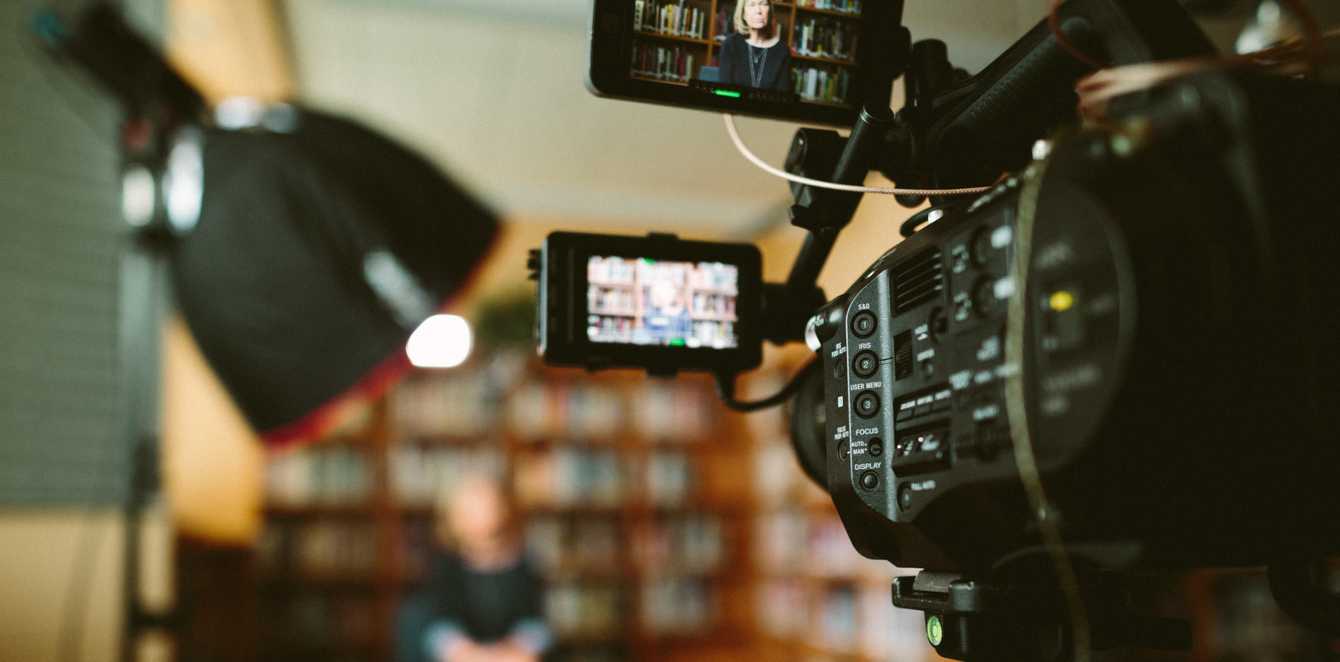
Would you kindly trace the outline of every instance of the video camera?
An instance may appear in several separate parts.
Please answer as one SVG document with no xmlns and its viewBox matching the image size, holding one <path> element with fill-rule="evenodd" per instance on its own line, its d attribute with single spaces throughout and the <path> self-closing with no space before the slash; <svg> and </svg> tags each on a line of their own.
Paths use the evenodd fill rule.
<svg viewBox="0 0 1340 662">
<path fill-rule="evenodd" d="M 955 72 L 940 41 L 911 42 L 894 1 L 870 85 L 906 76 L 907 104 L 897 115 L 867 103 L 849 136 L 803 128 L 793 141 L 788 171 L 857 184 L 873 169 L 901 184 L 944 187 L 996 181 L 988 192 L 964 201 L 940 195 L 903 227 L 905 235 L 845 292 L 829 300 L 814 284 L 838 233 L 849 221 L 861 194 L 796 186 L 792 222 L 811 232 L 785 284 L 763 284 L 757 249 L 741 245 L 555 233 L 531 259 L 540 291 L 539 344 L 546 362 L 591 368 L 640 367 L 661 376 L 685 369 L 715 372 L 726 404 L 746 410 L 792 400 L 793 439 L 801 465 L 831 496 L 853 544 L 863 555 L 924 571 L 894 582 L 894 603 L 927 612 L 927 638 L 947 658 L 981 660 L 1071 659 L 1108 645 L 1184 646 L 1185 627 L 1125 610 L 1111 577 L 1135 570 L 1268 565 L 1277 602 L 1303 624 L 1340 633 L 1340 609 L 1315 574 L 1340 547 L 1340 449 L 1331 415 L 1339 409 L 1340 339 L 1340 235 L 1330 223 L 1340 205 L 1340 88 L 1313 80 L 1220 69 L 1180 76 L 1113 100 L 1102 122 L 1078 126 L 1076 82 L 1089 70 L 1072 49 L 1121 65 L 1211 55 L 1212 47 L 1179 5 L 1171 0 L 1071 0 L 975 77 Z M 805 340 L 817 356 L 781 394 L 757 403 L 738 402 L 732 389 L 736 375 L 759 365 L 761 343 Z"/>
</svg>

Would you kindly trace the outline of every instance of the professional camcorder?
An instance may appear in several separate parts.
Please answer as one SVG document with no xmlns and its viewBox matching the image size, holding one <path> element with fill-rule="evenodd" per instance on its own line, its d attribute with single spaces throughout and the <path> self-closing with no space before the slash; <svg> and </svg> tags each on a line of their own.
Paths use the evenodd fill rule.
<svg viewBox="0 0 1340 662">
<path fill-rule="evenodd" d="M 1082 123 L 1077 85 L 1093 69 L 1087 58 L 1112 66 L 1159 62 L 1213 62 L 1213 48 L 1176 1 L 1071 0 L 975 77 L 953 68 L 941 41 L 911 41 L 895 1 L 865 53 L 869 85 L 878 90 L 900 75 L 906 80 L 907 105 L 897 114 L 867 103 L 847 135 L 802 128 L 793 142 L 787 171 L 833 182 L 858 185 L 875 169 L 901 185 L 940 188 L 993 184 L 975 197 L 903 195 L 906 205 L 931 204 L 903 225 L 904 236 L 845 292 L 829 299 L 814 284 L 838 233 L 849 221 L 862 194 L 794 184 L 793 223 L 810 231 L 786 284 L 761 283 L 758 251 L 749 246 L 687 242 L 665 235 L 636 238 L 555 233 L 531 259 L 540 288 L 539 343 L 547 362 L 591 368 L 639 367 L 662 376 L 689 369 L 715 372 L 726 404 L 746 411 L 789 401 L 796 452 L 803 470 L 831 495 L 853 544 L 863 555 L 924 571 L 893 582 L 894 603 L 926 612 L 928 641 L 946 658 L 981 660 L 1070 660 L 1112 646 L 1178 647 L 1188 640 L 1184 624 L 1141 614 L 1126 602 L 1120 577 L 1142 571 L 1265 565 L 1279 605 L 1306 626 L 1340 633 L 1340 609 L 1321 581 L 1329 556 L 1340 550 L 1340 449 L 1332 416 L 1340 409 L 1340 355 L 1332 346 L 1340 334 L 1340 233 L 1333 227 L 1340 204 L 1340 88 L 1312 76 L 1266 73 L 1254 66 L 1196 66 L 1114 95 Z M 734 378 L 760 363 L 762 341 L 805 341 L 817 355 L 780 394 L 755 403 L 735 399 Z"/>
</svg>

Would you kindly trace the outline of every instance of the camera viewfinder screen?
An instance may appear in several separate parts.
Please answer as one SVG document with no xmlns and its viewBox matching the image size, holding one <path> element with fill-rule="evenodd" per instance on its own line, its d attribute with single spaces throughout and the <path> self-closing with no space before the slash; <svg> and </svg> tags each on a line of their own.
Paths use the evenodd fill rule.
<svg viewBox="0 0 1340 662">
<path fill-rule="evenodd" d="M 633 4 L 631 78 L 664 84 L 684 86 L 709 94 L 735 98 L 850 107 L 857 65 L 856 53 L 863 20 L 862 2 L 883 0 L 795 0 L 788 2 L 755 0 L 625 0 Z"/>
<path fill-rule="evenodd" d="M 730 349 L 738 346 L 737 325 L 738 266 L 719 262 L 685 262 L 611 256 L 592 256 L 587 265 L 588 292 L 588 338 L 590 342 L 691 348 Z"/>
</svg>

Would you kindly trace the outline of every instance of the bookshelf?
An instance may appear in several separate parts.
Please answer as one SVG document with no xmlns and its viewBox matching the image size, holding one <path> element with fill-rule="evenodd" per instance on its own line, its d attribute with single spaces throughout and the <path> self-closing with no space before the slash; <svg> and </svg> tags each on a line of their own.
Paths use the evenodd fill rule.
<svg viewBox="0 0 1340 662">
<path fill-rule="evenodd" d="M 740 420 L 721 411 L 709 380 L 653 381 L 640 374 L 591 375 L 546 369 L 520 356 L 498 355 L 452 372 L 415 372 L 365 416 L 325 442 L 275 458 L 268 467 L 265 533 L 258 550 L 260 659 L 391 660 L 395 612 L 402 600 L 422 585 L 434 545 L 435 499 L 468 470 L 492 471 L 509 481 L 519 503 L 527 552 L 547 580 L 546 615 L 558 638 L 558 660 L 695 659 L 748 644 L 752 620 L 747 563 L 751 555 L 747 490 L 739 472 L 749 447 L 739 432 Z"/>
<path fill-rule="evenodd" d="M 634 3 L 633 78 L 687 86 L 703 66 L 717 66 L 721 45 L 733 31 L 734 0 L 629 0 Z M 852 81 L 861 23 L 862 0 L 795 0 L 774 3 L 782 37 L 791 48 L 793 90 L 807 102 L 843 106 Z"/>
<path fill-rule="evenodd" d="M 747 419 L 751 445 L 750 454 L 759 478 L 752 486 L 751 513 L 753 534 L 752 587 L 755 606 L 755 644 L 761 659 L 802 662 L 826 661 L 859 662 L 929 662 L 940 659 L 925 642 L 922 614 L 893 608 L 891 601 L 891 583 L 894 577 L 916 572 L 862 557 L 853 549 L 829 497 L 801 472 L 790 444 L 786 413 L 779 409 L 755 413 Z M 799 361 L 746 382 L 750 398 L 776 391 L 799 366 Z"/>
</svg>

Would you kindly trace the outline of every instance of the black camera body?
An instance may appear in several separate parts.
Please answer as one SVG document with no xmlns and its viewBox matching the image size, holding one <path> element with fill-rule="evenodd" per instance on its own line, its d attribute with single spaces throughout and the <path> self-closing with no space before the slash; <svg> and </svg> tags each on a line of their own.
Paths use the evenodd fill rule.
<svg viewBox="0 0 1340 662">
<path fill-rule="evenodd" d="M 907 103 L 898 113 L 866 103 L 847 136 L 802 129 L 793 142 L 787 170 L 841 184 L 860 184 L 873 169 L 904 187 L 899 203 L 916 207 L 928 199 L 906 189 L 932 187 L 931 208 L 903 225 L 904 235 L 844 293 L 822 306 L 815 282 L 861 194 L 795 185 L 791 222 L 809 232 L 784 284 L 740 283 L 739 292 L 757 292 L 757 324 L 742 342 L 805 340 L 818 355 L 785 389 L 761 401 L 734 400 L 734 377 L 759 360 L 691 361 L 683 347 L 590 355 L 591 346 L 545 344 L 585 284 L 570 276 L 582 264 L 540 256 L 542 351 L 547 360 L 597 367 L 613 364 L 664 372 L 668 366 L 716 372 L 725 405 L 745 412 L 791 400 L 792 441 L 804 472 L 829 492 L 851 540 L 862 554 L 924 572 L 894 581 L 893 604 L 926 612 L 928 641 L 946 658 L 978 660 L 1062 659 L 1089 646 L 1186 647 L 1188 628 L 1136 612 L 1118 580 L 1130 571 L 1266 565 L 1277 603 L 1297 620 L 1323 632 L 1340 633 L 1340 600 L 1325 581 L 1328 557 L 1340 551 L 1340 433 L 1331 418 L 1340 408 L 1340 270 L 1340 218 L 1340 88 L 1315 78 L 1271 76 L 1217 58 L 1207 38 L 1175 0 L 1073 0 L 1062 4 L 977 76 L 955 70 L 942 41 L 911 41 L 901 24 L 902 2 L 889 3 L 889 23 L 872 39 L 871 98 L 882 98 L 895 77 L 904 76 Z M 1093 66 L 1129 86 L 1105 103 L 1102 122 L 1057 135 L 1058 128 L 1080 125 L 1078 89 Z M 960 205 L 945 189 L 993 180 L 1002 172 L 1015 172 L 985 194 Z M 1155 67 L 1134 72 L 1121 66 L 1170 61 L 1202 73 Z M 545 290 L 572 292 L 557 307 Z M 1137 82 L 1160 70 L 1163 82 Z"/>
<path fill-rule="evenodd" d="M 1089 130 L 1058 141 L 1048 157 L 967 206 L 956 207 L 885 254 L 849 290 L 815 316 L 823 369 L 823 441 L 828 486 L 852 541 L 863 554 L 900 565 L 986 576 L 1000 565 L 1041 550 L 1037 518 L 1021 487 L 1017 434 L 1023 424 L 1059 530 L 1069 552 L 1107 568 L 1262 564 L 1286 554 L 1340 550 L 1340 444 L 1329 414 L 1340 409 L 1340 356 L 1332 347 L 1340 332 L 1340 275 L 1332 265 L 1340 245 L 1333 221 L 1340 197 L 1334 186 L 1340 131 L 1328 118 L 1340 113 L 1340 95 L 1333 86 L 1241 75 L 1204 75 L 1168 85 L 1126 111 L 1116 130 Z"/>
</svg>

